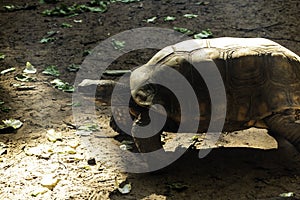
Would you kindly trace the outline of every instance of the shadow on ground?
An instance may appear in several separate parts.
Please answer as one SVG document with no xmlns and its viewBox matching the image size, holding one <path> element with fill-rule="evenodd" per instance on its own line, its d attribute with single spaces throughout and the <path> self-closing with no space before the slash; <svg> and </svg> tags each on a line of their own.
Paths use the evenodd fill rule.
<svg viewBox="0 0 300 200">
<path fill-rule="evenodd" d="M 290 154 L 291 150 L 287 149 L 279 150 L 262 150 L 242 148 L 223 148 L 213 150 L 208 156 L 202 159 L 198 159 L 198 151 L 192 149 L 181 158 L 170 166 L 160 171 L 147 174 L 129 174 L 127 179 L 132 185 L 132 192 L 127 195 L 122 195 L 116 191 L 110 194 L 111 199 L 136 199 L 149 198 L 154 199 L 164 197 L 167 199 L 261 199 L 278 197 L 280 194 L 293 191 L 297 193 L 300 191 L 300 170 L 299 172 L 300 163 L 296 161 L 297 157 Z"/>
</svg>

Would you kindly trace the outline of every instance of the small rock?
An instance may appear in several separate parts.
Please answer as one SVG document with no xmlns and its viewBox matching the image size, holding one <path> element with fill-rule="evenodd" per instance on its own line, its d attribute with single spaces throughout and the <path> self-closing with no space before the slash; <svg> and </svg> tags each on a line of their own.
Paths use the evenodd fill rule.
<svg viewBox="0 0 300 200">
<path fill-rule="evenodd" d="M 88 164 L 91 165 L 96 165 L 96 161 L 95 158 L 89 158 L 87 161 Z"/>
</svg>

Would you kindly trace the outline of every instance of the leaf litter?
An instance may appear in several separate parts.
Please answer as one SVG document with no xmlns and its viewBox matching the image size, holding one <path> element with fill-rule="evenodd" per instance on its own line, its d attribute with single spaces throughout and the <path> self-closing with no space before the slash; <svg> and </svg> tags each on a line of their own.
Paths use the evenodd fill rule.
<svg viewBox="0 0 300 200">
<path fill-rule="evenodd" d="M 112 38 L 111 44 L 112 42 L 112 46 L 117 50 L 120 50 L 124 49 L 126 43 L 124 42 L 126 41 L 121 41 L 113 39 Z"/>
<path fill-rule="evenodd" d="M 54 80 L 50 82 L 54 87 L 65 92 L 70 92 L 70 93 L 75 91 L 75 89 L 73 85 L 71 85 L 67 82 L 65 82 L 59 79 L 54 79 Z"/>
<path fill-rule="evenodd" d="M 44 71 L 41 73 L 48 75 L 54 76 L 56 77 L 60 76 L 60 73 L 57 67 L 58 66 L 53 65 L 49 65 L 51 66 L 46 67 Z"/>
<path fill-rule="evenodd" d="M 2 129 L 11 128 L 16 129 L 20 128 L 23 124 L 20 120 L 14 119 L 8 119 L 6 120 L 2 120 L 3 124 L 1 126 L 0 124 L 0 129 Z"/>
<path fill-rule="evenodd" d="M 2 75 L 6 74 L 10 72 L 12 72 L 16 70 L 13 66 L 12 68 L 9 68 L 1 71 L 0 74 Z"/>
</svg>

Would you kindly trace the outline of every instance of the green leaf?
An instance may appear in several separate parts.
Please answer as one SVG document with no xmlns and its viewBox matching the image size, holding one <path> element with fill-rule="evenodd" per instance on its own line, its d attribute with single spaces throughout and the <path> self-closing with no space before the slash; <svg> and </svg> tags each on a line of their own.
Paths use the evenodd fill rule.
<svg viewBox="0 0 300 200">
<path fill-rule="evenodd" d="M 12 5 L 4 5 L 6 6 L 2 6 L 8 11 L 14 11 L 18 8 L 16 6 Z"/>
<path fill-rule="evenodd" d="M 291 192 L 286 192 L 288 193 L 282 193 L 278 196 L 280 197 L 287 198 L 291 197 L 295 197 L 296 196 L 295 193 Z"/>
<path fill-rule="evenodd" d="M 89 5 L 81 4 L 75 4 L 71 6 L 68 6 L 64 4 L 61 5 L 52 9 L 45 10 L 41 13 L 45 16 L 58 16 L 62 17 L 69 16 L 73 16 L 81 13 L 88 12 L 100 12 L 102 13 L 107 11 L 107 5 L 108 3 L 104 1 L 92 1 L 88 3 L 90 4 Z"/>
<path fill-rule="evenodd" d="M 78 19 L 79 20 L 74 19 L 73 21 L 76 23 L 82 23 L 83 21 L 84 20 Z"/>
<path fill-rule="evenodd" d="M 112 40 L 112 44 L 114 48 L 118 50 L 122 50 L 125 46 L 125 41 L 121 41 L 113 39 Z"/>
<path fill-rule="evenodd" d="M 58 71 L 57 66 L 53 65 L 49 65 L 51 66 L 46 67 L 44 71 L 42 73 L 44 74 L 53 76 L 58 77 L 60 74 L 59 69 Z"/>
<path fill-rule="evenodd" d="M 67 106 L 78 107 L 82 106 L 82 103 L 80 102 L 75 102 L 67 104 Z"/>
<path fill-rule="evenodd" d="M 48 31 L 47 33 L 48 37 L 51 37 L 60 32 L 58 31 Z"/>
<path fill-rule="evenodd" d="M 211 2 L 205 1 L 200 1 L 202 2 L 198 2 L 195 4 L 200 5 L 207 5 Z"/>
<path fill-rule="evenodd" d="M 3 113 L 4 112 L 8 113 L 11 109 L 10 107 L 2 106 L 1 105 L 0 109 Z"/>
<path fill-rule="evenodd" d="M 109 2 L 105 2 L 101 0 L 91 0 L 91 1 L 87 3 L 91 6 L 100 6 L 109 4 Z"/>
<path fill-rule="evenodd" d="M 195 32 L 186 28 L 178 27 L 173 27 L 174 30 L 187 35 L 191 35 Z"/>
<path fill-rule="evenodd" d="M 0 60 L 2 60 L 6 57 L 5 54 L 1 53 L 0 54 Z"/>
<path fill-rule="evenodd" d="M 81 126 L 80 127 L 79 125 L 78 130 L 89 131 L 93 131 L 91 132 L 98 131 L 99 131 L 99 128 L 97 124 L 86 124 Z"/>
<path fill-rule="evenodd" d="M 34 78 L 24 74 L 17 74 L 15 77 L 16 80 L 23 82 L 32 82 L 36 81 L 36 78 Z"/>
<path fill-rule="evenodd" d="M 141 0 L 115 0 L 111 2 L 116 2 L 129 3 L 138 2 Z"/>
<path fill-rule="evenodd" d="M 210 29 L 205 29 L 207 30 L 204 30 L 200 33 L 196 34 L 192 37 L 194 37 L 194 39 L 199 39 L 212 38 L 213 36 L 212 31 L 211 33 Z"/>
<path fill-rule="evenodd" d="M 83 56 L 87 56 L 91 54 L 91 50 L 84 50 L 83 55 Z"/>
<path fill-rule="evenodd" d="M 168 184 L 167 183 L 167 187 L 173 190 L 179 191 L 179 192 L 187 189 L 188 187 L 188 186 L 180 182 L 176 182 Z"/>
<path fill-rule="evenodd" d="M 194 14 L 187 14 L 183 15 L 184 17 L 189 18 L 189 19 L 198 17 L 198 15 Z"/>
<path fill-rule="evenodd" d="M 59 2 L 59 0 L 39 0 L 39 3 L 44 4 L 45 3 L 50 4 L 54 4 Z"/>
<path fill-rule="evenodd" d="M 80 69 L 80 65 L 72 64 L 70 65 L 69 65 L 67 69 L 71 72 L 76 72 Z"/>
<path fill-rule="evenodd" d="M 30 62 L 26 62 L 26 65 L 24 70 L 23 71 L 24 73 L 29 74 L 33 74 L 37 72 L 37 68 L 36 70 L 35 68 Z"/>
<path fill-rule="evenodd" d="M 92 7 L 88 6 L 87 5 L 85 9 L 91 12 L 100 12 L 102 13 L 107 11 L 107 4 L 105 4 L 105 3 L 101 1 L 97 7 Z"/>
<path fill-rule="evenodd" d="M 45 37 L 47 38 L 42 38 L 40 41 L 40 43 L 47 43 L 55 41 L 57 39 L 54 37 Z"/>
<path fill-rule="evenodd" d="M 117 188 L 120 193 L 122 194 L 126 194 L 130 193 L 130 192 L 132 188 L 131 184 L 129 182 L 127 185 L 126 183 L 123 187 L 119 187 Z"/>
<path fill-rule="evenodd" d="M 157 18 L 155 15 L 154 17 L 153 17 L 143 20 L 144 21 L 148 23 L 154 23 Z"/>
<path fill-rule="evenodd" d="M 57 79 L 53 79 L 55 80 L 51 81 L 51 84 L 56 88 L 65 92 L 74 92 L 75 90 L 74 86 L 73 86 L 66 82 L 61 81 L 63 80 Z"/>
<path fill-rule="evenodd" d="M 3 75 L 10 72 L 15 71 L 15 68 L 13 67 L 11 68 L 9 68 L 1 71 L 0 74 Z"/>
<path fill-rule="evenodd" d="M 72 28 L 74 26 L 68 23 L 63 23 L 62 22 L 61 27 L 66 28 Z"/>
<path fill-rule="evenodd" d="M 37 5 L 35 5 L 25 4 L 21 6 L 15 5 L 17 6 L 13 5 L 7 5 L 3 6 L 6 11 L 11 12 L 23 10 L 29 10 L 36 9 L 37 7 Z"/>
<path fill-rule="evenodd" d="M 10 112 L 8 111 L 12 109 L 9 107 L 4 106 L 2 105 L 6 103 L 5 102 L 1 100 L 0 101 L 0 110 L 3 112 Z"/>
<path fill-rule="evenodd" d="M 176 17 L 170 16 L 166 16 L 165 18 L 164 16 L 164 21 L 172 21 L 176 20 Z"/>
</svg>

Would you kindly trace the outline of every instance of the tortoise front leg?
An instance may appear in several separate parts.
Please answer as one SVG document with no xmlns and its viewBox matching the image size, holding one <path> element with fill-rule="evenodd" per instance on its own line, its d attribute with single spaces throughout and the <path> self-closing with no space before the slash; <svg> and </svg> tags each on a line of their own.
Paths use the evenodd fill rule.
<svg viewBox="0 0 300 200">
<path fill-rule="evenodd" d="M 276 134 L 277 134 L 283 137 L 289 141 L 290 143 L 294 145 L 296 149 L 300 152 L 300 124 L 299 124 L 295 122 L 296 120 L 294 115 L 290 114 L 282 114 L 278 113 L 280 114 L 275 114 L 271 116 L 266 118 L 265 121 L 270 130 Z"/>
<path fill-rule="evenodd" d="M 142 117 L 140 116 L 139 118 L 134 121 L 131 132 L 134 139 L 134 141 L 138 149 L 141 153 L 144 153 L 153 152 L 160 149 L 163 149 L 161 138 L 162 131 L 161 130 L 156 134 L 150 137 L 142 138 L 141 137 L 143 134 L 141 126 L 142 127 L 148 125 L 149 122 L 148 119 L 143 116 Z M 152 130 L 155 131 L 155 129 Z"/>
</svg>

